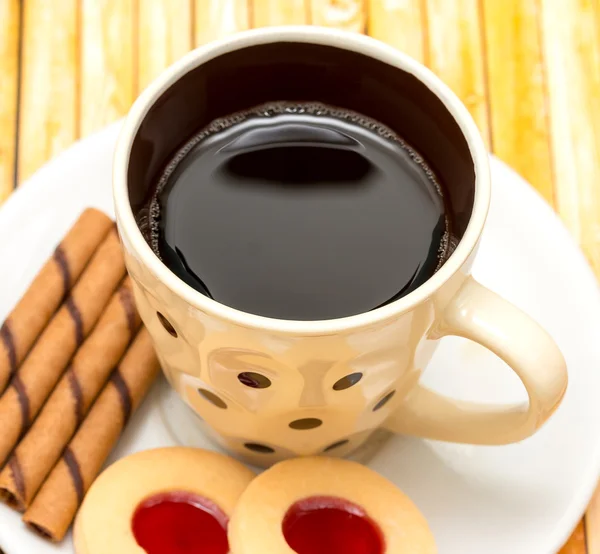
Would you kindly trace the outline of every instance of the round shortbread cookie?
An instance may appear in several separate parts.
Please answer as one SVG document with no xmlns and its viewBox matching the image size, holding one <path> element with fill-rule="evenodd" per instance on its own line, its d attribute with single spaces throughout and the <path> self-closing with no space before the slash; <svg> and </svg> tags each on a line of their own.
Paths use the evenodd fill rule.
<svg viewBox="0 0 600 554">
<path fill-rule="evenodd" d="M 254 477 L 254 473 L 240 463 L 222 454 L 198 449 L 174 447 L 143 451 L 120 460 L 112 465 L 99 476 L 88 491 L 77 517 L 74 529 L 74 542 L 76 554 L 104 554 L 108 552 L 123 554 L 170 554 L 195 551 L 186 549 L 192 544 L 206 544 L 208 554 L 228 552 L 226 531 L 227 523 L 241 494 Z M 206 525 L 206 536 L 201 535 Z"/>
<path fill-rule="evenodd" d="M 283 461 L 258 476 L 243 493 L 230 521 L 228 534 L 231 554 L 434 554 L 437 550 L 426 520 L 410 499 L 393 484 L 375 472 L 357 463 L 336 458 L 310 457 Z"/>
</svg>

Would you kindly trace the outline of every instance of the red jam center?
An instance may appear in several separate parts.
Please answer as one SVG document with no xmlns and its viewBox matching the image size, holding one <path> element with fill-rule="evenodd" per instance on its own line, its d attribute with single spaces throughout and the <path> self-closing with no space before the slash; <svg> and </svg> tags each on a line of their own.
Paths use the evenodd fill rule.
<svg viewBox="0 0 600 554">
<path fill-rule="evenodd" d="M 289 546 L 298 554 L 384 554 L 384 543 L 381 531 L 376 524 L 366 514 L 362 508 L 342 499 L 330 497 L 310 497 L 297 502 L 291 506 L 284 517 L 282 528 L 284 536 Z"/>
<path fill-rule="evenodd" d="M 139 546 L 149 554 L 227 554 L 229 549 L 226 531 L 227 517 L 217 505 L 205 498 L 185 492 L 172 492 L 152 496 L 141 503 L 137 508 L 132 519 L 132 531 Z"/>
</svg>

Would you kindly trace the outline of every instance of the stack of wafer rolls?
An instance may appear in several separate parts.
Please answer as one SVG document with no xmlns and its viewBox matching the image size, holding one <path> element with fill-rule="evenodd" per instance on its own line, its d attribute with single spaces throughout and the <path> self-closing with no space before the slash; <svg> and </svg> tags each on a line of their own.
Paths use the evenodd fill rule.
<svg viewBox="0 0 600 554">
<path fill-rule="evenodd" d="M 93 331 L 77 352 L 30 429 L 17 446 L 0 475 L 0 494 L 9 504 L 22 511 L 26 508 L 59 457 L 109 376 L 112 369 L 116 366 L 142 322 L 134 306 L 131 284 L 128 277 L 114 295 Z"/>
<path fill-rule="evenodd" d="M 0 464 L 4 462 L 20 438 L 28 428 L 64 371 L 74 353 L 81 345 L 96 323 L 113 292 L 125 275 L 125 267 L 118 237 L 114 228 L 101 243 L 81 276 L 61 306 L 42 333 L 28 355 L 12 377 L 8 387 L 0 399 Z"/>
<path fill-rule="evenodd" d="M 158 373 L 160 368 L 147 330 L 142 328 L 118 367 L 113 372 L 108 382 L 80 427 L 23 517 L 28 526 L 42 536 L 54 541 L 60 541 L 66 534 L 87 491 L 100 472 L 104 463 L 132 414 L 137 409 Z"/>
<path fill-rule="evenodd" d="M 113 226 L 112 221 L 100 211 L 90 208 L 84 211 L 75 224 L 57 247 L 51 257 L 45 264 L 31 285 L 0 328 L 0 392 L 2 392 L 10 379 L 29 351 L 31 347 L 80 276 L 98 246 Z"/>
<path fill-rule="evenodd" d="M 89 487 L 117 440 L 130 415 L 140 404 L 159 370 L 159 365 L 148 335 L 135 308 L 131 280 L 125 276 L 124 260 L 115 227 L 108 217 L 95 210 L 86 210 L 62 242 L 3 325 L 0 346 L 0 388 L 5 376 L 11 379 L 0 400 L 0 498 L 19 511 L 26 511 L 24 518 L 32 529 L 51 540 L 60 540 L 69 528 L 85 491 Z M 42 315 L 29 313 L 36 310 L 37 302 L 41 307 Z M 47 284 L 50 298 L 44 296 L 43 289 Z M 31 334 L 27 321 L 38 334 Z"/>
</svg>

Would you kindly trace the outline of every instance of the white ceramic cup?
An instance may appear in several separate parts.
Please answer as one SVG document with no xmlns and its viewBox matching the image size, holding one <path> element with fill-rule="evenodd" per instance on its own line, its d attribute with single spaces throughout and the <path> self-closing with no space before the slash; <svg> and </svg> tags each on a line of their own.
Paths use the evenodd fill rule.
<svg viewBox="0 0 600 554">
<path fill-rule="evenodd" d="M 127 116 L 114 160 L 114 192 L 117 221 L 141 316 L 152 336 L 166 376 L 179 395 L 205 421 L 221 445 L 253 463 L 266 465 L 287 457 L 320 453 L 344 456 L 359 446 L 378 428 L 435 439 L 478 444 L 503 444 L 521 440 L 533 434 L 557 408 L 568 384 L 565 361 L 551 337 L 527 315 L 474 280 L 469 273 L 486 218 L 490 197 L 488 156 L 477 129 L 467 110 L 447 87 L 425 67 L 391 47 L 364 36 L 313 27 L 257 29 L 217 41 L 191 52 L 168 69 L 142 93 Z M 444 265 L 420 287 L 402 298 L 372 311 L 339 319 L 320 321 L 277 320 L 242 312 L 205 297 L 178 278 L 155 255 L 137 225 L 134 214 L 169 159 L 190 136 L 216 114 L 222 116 L 261 101 L 290 100 L 285 93 L 313 101 L 335 101 L 390 125 L 425 156 L 449 187 L 451 200 L 462 223 L 458 245 Z M 521 380 L 530 399 L 525 406 L 498 406 L 459 402 L 421 386 L 418 380 L 442 337 L 451 335 L 464 337 L 483 345 L 505 361 Z M 294 80 L 293 64 L 314 65 L 314 79 Z M 320 85 L 331 91 L 321 98 Z"/>
</svg>

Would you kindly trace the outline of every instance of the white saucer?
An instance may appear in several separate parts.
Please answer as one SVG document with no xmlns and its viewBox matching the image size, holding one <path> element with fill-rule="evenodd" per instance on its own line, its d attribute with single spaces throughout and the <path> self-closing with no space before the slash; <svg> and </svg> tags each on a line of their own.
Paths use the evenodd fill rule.
<svg viewBox="0 0 600 554">
<path fill-rule="evenodd" d="M 517 445 L 501 447 L 478 447 L 437 443 L 395 436 L 370 456 L 369 465 L 397 483 L 412 498 L 428 518 L 441 554 L 553 554 L 560 548 L 584 511 L 598 479 L 600 464 L 600 297 L 597 283 L 584 258 L 553 212 L 521 178 L 497 160 L 493 160 L 493 199 L 489 219 L 474 272 L 475 277 L 534 316 L 556 338 L 569 364 L 570 386 L 560 409 L 537 435 Z M 0 208 L 0 322 L 83 208 L 91 204 L 112 214 L 111 185 L 111 160 L 118 129 L 118 123 L 75 145 L 37 173 Z M 424 377 L 428 385 L 461 398 L 501 402 L 519 400 L 525 395 L 517 381 L 495 357 L 476 345 L 458 339 L 444 339 Z M 128 427 L 111 460 L 137 450 L 174 443 L 161 415 L 160 394 L 168 393 L 160 382 Z M 8 554 L 73 553 L 70 537 L 56 547 L 28 533 L 16 513 L 0 505 L 0 547 Z"/>
</svg>

